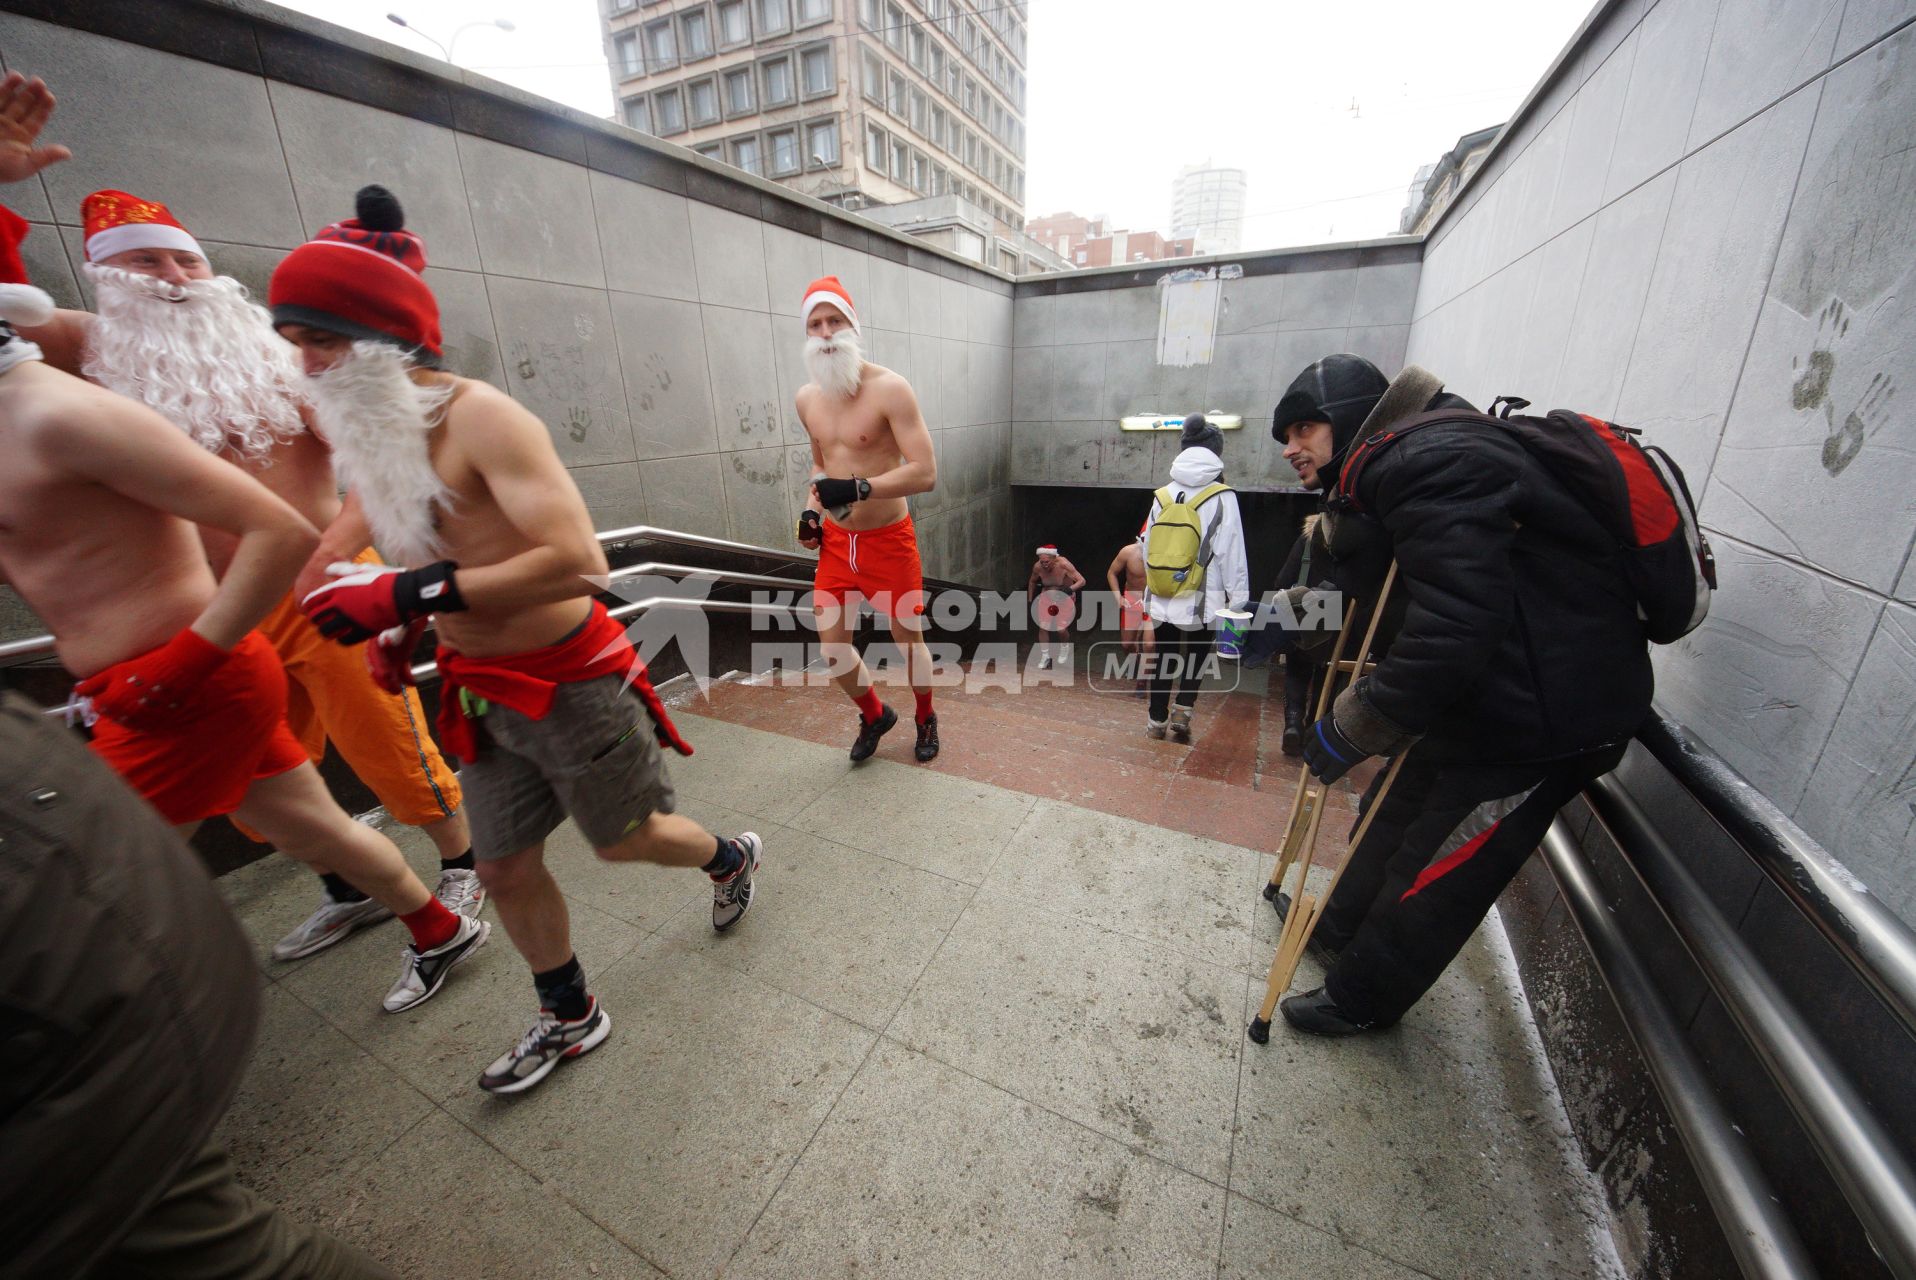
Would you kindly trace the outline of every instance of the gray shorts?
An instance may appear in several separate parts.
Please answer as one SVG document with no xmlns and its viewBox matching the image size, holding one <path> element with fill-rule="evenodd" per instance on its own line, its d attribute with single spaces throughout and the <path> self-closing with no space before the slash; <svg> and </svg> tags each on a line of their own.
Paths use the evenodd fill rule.
<svg viewBox="0 0 1916 1280">
<path fill-rule="evenodd" d="M 479 755 L 459 771 L 477 861 L 499 860 L 542 841 L 570 815 L 593 848 L 613 846 L 655 812 L 673 813 L 677 803 L 648 711 L 620 675 L 559 685 L 548 715 L 539 721 L 494 703 L 474 720 Z"/>
</svg>

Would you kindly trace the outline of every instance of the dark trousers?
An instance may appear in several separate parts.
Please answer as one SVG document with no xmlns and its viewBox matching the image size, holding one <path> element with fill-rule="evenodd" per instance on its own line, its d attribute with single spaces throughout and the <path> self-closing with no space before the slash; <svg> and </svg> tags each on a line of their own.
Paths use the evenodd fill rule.
<svg viewBox="0 0 1916 1280">
<path fill-rule="evenodd" d="M 1170 623 L 1160 623 L 1156 626 L 1153 676 L 1149 685 L 1149 718 L 1160 723 L 1167 719 L 1174 684 L 1177 704 L 1188 709 L 1196 703 L 1204 663 L 1211 651 L 1213 635 L 1209 627 L 1199 623 L 1189 628 Z"/>
<path fill-rule="evenodd" d="M 291 1220 L 272 1205 L 258 1199 L 236 1180 L 230 1160 L 220 1148 L 209 1145 L 181 1174 L 158 1202 L 133 1225 L 125 1238 L 94 1274 L 102 1280 L 172 1280 L 397 1280 L 396 1273 L 323 1232 Z"/>
<path fill-rule="evenodd" d="M 1560 808 L 1592 780 L 1613 768 L 1624 753 L 1621 744 L 1550 762 L 1490 765 L 1421 762 L 1414 747 L 1334 891 L 1317 925 L 1316 938 L 1341 953 L 1326 977 L 1326 990 L 1341 1010 L 1356 1020 L 1382 1026 L 1397 1022 L 1440 976 L 1541 841 Z"/>
</svg>

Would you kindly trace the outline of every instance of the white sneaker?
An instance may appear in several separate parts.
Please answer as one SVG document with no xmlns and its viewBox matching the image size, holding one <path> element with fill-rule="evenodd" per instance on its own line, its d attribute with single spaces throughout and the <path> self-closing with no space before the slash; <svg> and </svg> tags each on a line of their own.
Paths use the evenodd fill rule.
<svg viewBox="0 0 1916 1280">
<path fill-rule="evenodd" d="M 748 911 L 754 899 L 755 887 L 754 878 L 762 860 L 763 844 L 758 834 L 747 831 L 735 838 L 734 842 L 743 856 L 743 861 L 730 878 L 714 882 L 714 896 L 712 918 L 714 929 L 722 932 L 731 927 Z"/>
<path fill-rule="evenodd" d="M 322 905 L 301 924 L 274 944 L 271 953 L 275 960 L 288 961 L 307 956 L 335 945 L 358 928 L 386 920 L 393 914 L 386 906 L 369 897 L 344 904 L 326 897 Z"/>
<path fill-rule="evenodd" d="M 433 894 L 450 912 L 473 919 L 478 919 L 486 896 L 485 891 L 476 871 L 455 868 L 442 870 Z"/>
<path fill-rule="evenodd" d="M 411 943 L 402 949 L 402 972 L 383 1002 L 384 1010 L 393 1013 L 400 1012 L 424 1002 L 439 990 L 452 968 L 470 958 L 485 942 L 491 929 L 488 923 L 461 916 L 458 931 L 450 940 L 424 953 L 418 952 Z"/>
<path fill-rule="evenodd" d="M 529 1029 L 514 1047 L 494 1061 L 481 1076 L 479 1084 L 483 1090 L 497 1094 L 512 1094 L 529 1089 L 544 1079 L 560 1062 L 590 1052 L 606 1039 L 610 1030 L 610 1020 L 594 995 L 588 1015 L 576 1021 L 562 1021 L 547 1010 L 541 1010 Z"/>
<path fill-rule="evenodd" d="M 1046 656 L 1041 659 L 1039 666 L 1039 670 L 1050 670 L 1053 665 L 1053 658 Z"/>
<path fill-rule="evenodd" d="M 1147 719 L 1147 737 L 1153 740 L 1163 740 L 1166 736 L 1166 722 Z"/>
</svg>

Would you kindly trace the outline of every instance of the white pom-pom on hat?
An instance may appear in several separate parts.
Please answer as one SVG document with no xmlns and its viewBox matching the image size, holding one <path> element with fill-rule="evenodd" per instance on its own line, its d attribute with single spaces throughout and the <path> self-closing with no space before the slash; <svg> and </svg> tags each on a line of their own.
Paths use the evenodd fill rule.
<svg viewBox="0 0 1916 1280">
<path fill-rule="evenodd" d="M 28 284 L 0 284 L 0 319 L 13 324 L 30 327 L 44 324 L 51 320 L 55 311 L 54 302 L 45 291 Z"/>
</svg>

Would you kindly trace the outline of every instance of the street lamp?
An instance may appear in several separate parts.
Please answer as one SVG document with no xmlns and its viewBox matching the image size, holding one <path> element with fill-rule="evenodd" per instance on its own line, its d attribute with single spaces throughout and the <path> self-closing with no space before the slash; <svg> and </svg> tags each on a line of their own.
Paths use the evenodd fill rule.
<svg viewBox="0 0 1916 1280">
<path fill-rule="evenodd" d="M 455 48 L 460 34 L 473 27 L 492 27 L 509 33 L 516 30 L 516 26 L 511 20 L 500 18 L 484 21 L 469 22 L 456 28 L 447 44 L 442 44 L 413 25 L 402 15 L 396 12 L 388 12 L 387 20 L 409 31 L 435 45 L 446 62 L 453 63 L 450 49 Z"/>
</svg>

